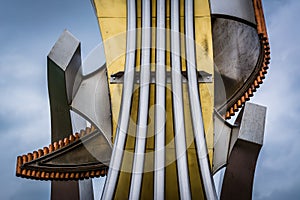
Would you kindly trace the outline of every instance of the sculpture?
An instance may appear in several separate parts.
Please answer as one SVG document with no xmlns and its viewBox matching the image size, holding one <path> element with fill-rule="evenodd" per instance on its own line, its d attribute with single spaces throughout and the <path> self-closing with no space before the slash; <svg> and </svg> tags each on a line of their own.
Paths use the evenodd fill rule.
<svg viewBox="0 0 300 200">
<path fill-rule="evenodd" d="M 197 0 L 193 1 L 165 0 L 148 1 L 120 0 L 112 1 L 92 0 L 100 26 L 107 63 L 87 76 L 82 75 L 80 48 L 80 42 L 67 31 L 62 34 L 48 56 L 48 81 L 51 110 L 52 144 L 48 147 L 17 158 L 17 176 L 45 180 L 52 180 L 52 199 L 59 199 L 63 187 L 72 193 L 64 199 L 93 198 L 91 194 L 92 188 L 90 178 L 107 175 L 102 197 L 104 199 L 121 198 L 140 199 L 218 199 L 212 177 L 213 173 L 228 164 L 221 194 L 221 199 L 232 199 L 251 198 L 253 178 L 257 156 L 263 143 L 264 127 L 266 108 L 247 102 L 262 82 L 269 64 L 270 52 L 262 8 L 260 0 L 228 0 L 221 3 L 215 0 Z M 92 125 L 80 133 L 73 135 L 70 117 L 71 109 L 86 119 Z M 225 121 L 242 108 L 234 126 Z M 247 169 L 239 166 L 241 160 L 248 160 Z M 76 182 L 83 179 L 90 179 L 84 182 Z M 239 185 L 241 181 L 245 184 Z"/>
</svg>

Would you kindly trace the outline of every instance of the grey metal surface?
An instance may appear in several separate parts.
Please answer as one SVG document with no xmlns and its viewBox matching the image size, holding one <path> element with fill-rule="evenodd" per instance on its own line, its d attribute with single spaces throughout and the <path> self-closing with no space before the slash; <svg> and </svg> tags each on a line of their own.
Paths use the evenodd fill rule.
<svg viewBox="0 0 300 200">
<path fill-rule="evenodd" d="M 155 158 L 154 163 L 155 167 L 154 176 L 154 199 L 160 200 L 164 199 L 165 187 L 165 134 L 166 112 L 166 88 L 166 65 L 165 60 L 166 38 L 166 34 L 165 30 L 166 26 L 165 22 L 166 20 L 165 4 L 165 0 L 157 0 L 157 18 L 156 41 L 156 96 L 155 119 Z"/>
<path fill-rule="evenodd" d="M 217 198 L 216 190 L 210 169 L 207 147 L 205 136 L 203 120 L 202 115 L 202 111 L 199 92 L 196 69 L 196 56 L 194 38 L 194 0 L 185 0 L 185 21 L 186 55 L 187 64 L 188 82 L 188 86 L 189 98 L 192 122 L 193 129 L 196 145 L 197 154 L 201 172 L 202 181 L 206 198 L 212 200 Z"/>
<path fill-rule="evenodd" d="M 242 88 L 247 82 L 251 76 L 261 66 L 259 62 L 260 58 L 261 49 L 260 41 L 256 29 L 252 27 L 239 22 L 227 19 L 222 19 L 218 18 L 213 21 L 212 27 L 213 31 L 213 39 L 214 59 L 215 67 L 217 68 L 215 77 L 220 75 L 220 78 L 215 79 L 215 106 L 218 110 L 222 109 L 222 110 L 226 109 L 227 102 L 236 102 L 236 98 L 240 98 L 239 91 L 243 93 L 245 92 Z M 225 88 L 226 97 L 220 94 L 224 92 L 224 86 Z"/>
<path fill-rule="evenodd" d="M 261 145 L 263 145 L 264 130 L 265 126 L 266 114 L 266 107 L 259 105 L 247 102 L 239 114 L 232 129 L 229 152 L 228 157 L 233 149 L 236 142 L 239 139 L 254 143 Z"/>
<path fill-rule="evenodd" d="M 231 133 L 233 126 L 228 123 L 216 112 L 214 114 L 214 146 L 213 167 L 213 174 L 217 173 L 216 172 L 227 164 L 229 152 L 230 144 Z"/>
<path fill-rule="evenodd" d="M 59 177 L 44 176 L 40 177 L 43 180 L 77 180 L 83 178 L 88 178 L 92 172 L 98 171 L 103 175 L 109 164 L 110 159 L 112 150 L 110 145 L 107 140 L 101 132 L 97 128 L 93 132 L 89 133 L 86 131 L 81 133 L 86 133 L 80 140 L 74 141 L 65 146 L 58 149 L 51 153 L 47 154 L 42 157 L 38 159 L 33 160 L 23 165 L 24 168 L 33 171 L 43 173 L 50 173 L 59 174 Z M 71 176 L 71 174 L 75 175 L 77 173 L 83 173 L 85 174 L 82 178 L 82 174 L 80 176 Z M 69 182 L 64 182 L 67 184 Z"/>
<path fill-rule="evenodd" d="M 265 125 L 266 111 L 266 107 L 247 102 L 244 109 L 243 116 L 241 123 L 240 128 L 238 139 L 240 139 L 254 143 L 261 145 L 263 145 L 264 133 Z"/>
<path fill-rule="evenodd" d="M 232 149 L 229 156 L 228 161 L 227 167 L 225 172 L 221 195 L 221 199 L 229 200 L 248 199 L 252 199 L 252 194 L 254 175 L 258 156 L 263 143 L 264 131 L 266 116 L 266 107 L 250 103 L 246 103 L 243 111 L 239 115 L 235 123 L 239 128 L 237 132 L 237 128 L 232 129 L 236 132 L 232 140 L 233 146 L 230 148 Z M 238 136 L 235 135 L 238 132 Z"/>
<path fill-rule="evenodd" d="M 92 179 L 86 179 L 88 180 L 83 180 L 79 181 L 79 188 L 80 200 L 94 200 L 93 184 Z"/>
<path fill-rule="evenodd" d="M 73 89 L 72 84 L 74 84 L 78 73 L 72 73 L 76 71 L 80 73 L 81 63 L 81 59 L 80 44 L 78 40 L 69 32 L 65 30 L 59 38 L 51 50 L 47 58 L 48 82 L 48 87 L 50 104 L 51 116 L 51 131 L 52 133 L 51 138 L 53 142 L 58 141 L 64 137 L 64 135 L 68 135 L 72 133 L 71 118 L 69 108 L 69 104 L 72 99 Z M 74 90 L 77 90 L 79 84 L 76 84 Z M 69 80 L 74 80 L 73 82 Z"/>
<path fill-rule="evenodd" d="M 176 158 L 177 164 L 178 184 L 179 188 L 180 198 L 186 200 L 191 199 L 191 192 L 190 187 L 188 167 L 187 163 L 186 146 L 184 115 L 183 101 L 182 84 L 181 68 L 180 45 L 180 34 L 179 30 L 180 25 L 179 14 L 179 0 L 172 0 L 171 3 L 171 55 L 172 77 L 173 114 L 174 120 L 175 142 Z"/>
<path fill-rule="evenodd" d="M 129 199 L 139 199 L 141 190 L 145 156 L 145 151 L 147 136 L 148 108 L 149 104 L 150 90 L 150 66 L 151 44 L 151 1 L 147 0 L 142 0 L 142 40 L 141 55 L 140 78 L 139 99 L 138 118 L 136 134 L 135 149 L 133 165 L 131 181 L 130 188 Z"/>
<path fill-rule="evenodd" d="M 82 71 L 81 66 L 81 62 L 80 43 L 69 31 L 65 30 L 59 38 L 49 53 L 48 58 L 56 64 L 61 70 L 65 72 L 65 77 L 66 91 L 69 104 L 70 103 L 78 89 L 82 78 L 81 77 Z"/>
<path fill-rule="evenodd" d="M 235 121 L 234 126 L 228 123 L 215 111 L 214 124 L 215 129 L 214 144 L 214 150 L 213 171 L 214 173 L 227 164 L 231 153 L 233 150 L 235 145 L 238 140 L 242 140 L 259 145 L 263 145 L 264 130 L 265 124 L 266 111 L 266 107 L 247 102 L 239 114 Z"/>
<path fill-rule="evenodd" d="M 51 142 L 59 141 L 73 133 L 72 129 L 71 118 L 68 104 L 71 100 L 73 94 L 73 87 L 69 86 L 75 83 L 75 77 L 77 77 L 76 71 L 80 73 L 81 61 L 80 44 L 78 40 L 67 31 L 65 30 L 53 47 L 47 58 L 48 82 L 48 86 L 51 115 Z M 79 186 L 77 181 L 63 182 L 52 181 L 51 184 L 51 200 L 57 200 L 62 198 L 67 199 L 79 199 Z M 74 89 L 75 90 L 77 89 L 78 83 Z"/>
<path fill-rule="evenodd" d="M 71 107 L 74 111 L 84 117 L 88 121 L 96 126 L 104 135 L 107 139 L 111 146 L 112 128 L 110 103 L 108 83 L 107 80 L 107 74 L 106 65 L 103 65 L 96 71 L 83 77 L 82 83 L 81 83 L 79 88 L 72 102 Z"/>
<path fill-rule="evenodd" d="M 129 123 L 132 97 L 134 81 L 135 61 L 136 39 L 136 4 L 135 0 L 127 0 L 127 39 L 126 50 L 125 73 L 124 82 L 122 94 L 122 99 L 117 130 L 116 133 L 116 138 L 114 146 L 110 163 L 110 167 L 102 195 L 102 199 L 112 199 L 113 197 L 122 161 L 124 146 Z"/>
<path fill-rule="evenodd" d="M 253 0 L 210 0 L 211 12 L 214 16 L 214 14 L 226 15 L 236 17 L 247 21 L 253 24 L 257 24 L 256 23 L 254 12 Z"/>
</svg>

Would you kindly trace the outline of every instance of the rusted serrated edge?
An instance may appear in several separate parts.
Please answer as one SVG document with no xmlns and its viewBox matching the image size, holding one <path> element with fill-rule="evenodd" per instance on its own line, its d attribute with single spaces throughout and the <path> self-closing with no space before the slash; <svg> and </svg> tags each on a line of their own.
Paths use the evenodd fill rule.
<svg viewBox="0 0 300 200">
<path fill-rule="evenodd" d="M 68 145 L 69 145 L 78 140 L 82 137 L 91 133 L 95 131 L 95 127 L 91 126 L 86 128 L 85 130 L 81 130 L 80 133 L 76 133 L 71 135 L 67 138 L 60 140 L 49 145 L 49 147 L 45 147 L 36 151 L 17 157 L 16 172 L 16 176 L 24 178 L 40 180 L 79 180 L 91 178 L 95 177 L 106 176 L 108 171 L 108 167 L 103 167 L 97 170 L 94 169 L 89 171 L 79 172 L 48 172 L 40 170 L 32 170 L 26 169 L 22 166 L 27 163 L 47 155 Z"/>
<path fill-rule="evenodd" d="M 263 53 L 264 55 L 262 64 L 261 68 L 257 74 L 255 79 L 251 85 L 239 99 L 232 106 L 228 108 L 225 115 L 225 119 L 229 119 L 233 116 L 234 116 L 236 112 L 238 112 L 241 107 L 245 104 L 245 102 L 250 100 L 250 99 L 263 82 L 263 78 L 264 80 L 269 68 L 270 60 L 270 46 L 269 44 L 267 30 L 264 16 L 262 4 L 261 0 L 253 0 L 255 15 L 256 20 L 257 24 L 257 30 L 261 43 L 263 46 Z"/>
</svg>

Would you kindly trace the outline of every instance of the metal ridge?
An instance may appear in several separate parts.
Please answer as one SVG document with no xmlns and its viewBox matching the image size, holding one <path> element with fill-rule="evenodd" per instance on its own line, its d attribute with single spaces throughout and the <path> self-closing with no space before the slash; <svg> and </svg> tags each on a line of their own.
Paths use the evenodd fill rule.
<svg viewBox="0 0 300 200">
<path fill-rule="evenodd" d="M 186 124 L 184 115 L 183 92 L 182 80 L 181 71 L 181 61 L 180 54 L 181 56 L 180 26 L 180 0 L 172 0 L 170 6 L 171 11 L 170 16 L 171 17 L 170 22 L 171 33 L 170 37 L 171 57 L 172 83 L 172 99 L 173 113 L 174 137 L 176 161 L 176 167 L 178 180 L 178 184 L 180 199 L 191 199 L 191 191 L 189 171 L 188 169 L 186 139 L 186 129 L 185 131 Z"/>
<path fill-rule="evenodd" d="M 262 54 L 263 52 L 263 61 L 258 72 L 254 77 L 254 79 L 248 88 L 236 102 L 228 108 L 224 117 L 225 119 L 229 119 L 233 116 L 234 116 L 237 111 L 245 104 L 245 102 L 250 100 L 250 99 L 254 94 L 263 82 L 263 78 L 264 80 L 269 68 L 270 60 L 270 48 L 267 31 L 264 15 L 263 10 L 262 4 L 261 0 L 253 0 L 255 16 L 257 23 L 257 30 L 261 43 L 263 49 Z"/>
<path fill-rule="evenodd" d="M 92 126 L 85 129 L 86 130 L 81 130 L 80 133 L 71 134 L 68 138 L 65 138 L 56 142 L 54 142 L 47 147 L 38 150 L 31 153 L 26 154 L 17 157 L 16 172 L 16 176 L 19 177 L 38 180 L 58 180 L 62 181 L 75 180 L 81 180 L 90 178 L 103 176 L 107 175 L 108 170 L 108 166 L 104 165 L 100 167 L 94 167 L 88 170 L 79 169 L 72 172 L 61 171 L 61 172 L 56 171 L 52 171 L 49 169 L 41 167 L 37 168 L 33 168 L 27 165 L 28 164 L 35 161 L 41 160 L 47 156 L 55 153 L 64 148 L 68 147 L 78 141 L 85 136 L 89 135 L 97 130 Z"/>
<path fill-rule="evenodd" d="M 121 103 L 120 107 L 117 127 L 116 129 L 114 145 L 111 157 L 110 168 L 104 187 L 101 199 L 113 199 L 114 197 L 122 165 L 124 149 L 126 141 L 129 124 L 131 110 L 132 100 L 132 96 L 134 89 L 134 76 L 136 56 L 136 47 L 137 43 L 136 39 L 137 35 L 136 29 L 137 25 L 137 18 L 136 0 L 127 0 L 127 20 L 126 45 L 125 68 L 125 72 Z"/>
</svg>

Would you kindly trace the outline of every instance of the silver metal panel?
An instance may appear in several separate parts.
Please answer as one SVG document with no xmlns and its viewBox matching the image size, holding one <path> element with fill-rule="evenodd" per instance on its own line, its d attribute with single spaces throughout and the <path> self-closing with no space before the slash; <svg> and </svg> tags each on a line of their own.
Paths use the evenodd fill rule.
<svg viewBox="0 0 300 200">
<path fill-rule="evenodd" d="M 80 42 L 69 32 L 65 30 L 55 44 L 48 56 L 47 60 L 49 100 L 50 100 L 51 118 L 51 142 L 59 141 L 73 133 L 69 108 L 69 103 L 73 96 L 73 91 L 76 91 L 80 82 L 76 77 L 81 77 L 81 61 Z M 79 199 L 79 186 L 77 181 L 62 182 L 52 181 L 51 184 L 51 200 L 62 199 Z"/>
<path fill-rule="evenodd" d="M 264 132 L 266 111 L 266 107 L 250 103 L 246 103 L 243 110 L 240 113 L 235 123 L 239 127 L 233 129 L 234 137 L 232 140 L 233 146 L 230 148 L 232 149 L 229 156 L 225 174 L 223 182 L 221 195 L 221 199 L 229 200 L 234 199 L 252 199 L 253 183 L 254 175 L 258 156 L 263 143 Z M 238 132 L 238 138 L 236 136 Z"/>
<path fill-rule="evenodd" d="M 73 36 L 69 31 L 65 30 L 59 38 L 51 50 L 48 56 L 48 57 L 61 67 L 61 69 L 65 71 L 69 65 L 77 49 L 80 45 L 80 41 Z"/>
<path fill-rule="evenodd" d="M 218 14 L 231 16 L 240 18 L 249 22 L 253 24 L 257 24 L 256 23 L 254 12 L 253 0 L 210 0 L 211 9 L 211 13 L 214 14 Z"/>
<path fill-rule="evenodd" d="M 196 143 L 197 154 L 200 167 L 202 180 L 206 197 L 208 199 L 212 200 L 217 198 L 215 187 L 210 169 L 208 155 L 207 146 L 205 137 L 203 120 L 202 115 L 202 111 L 199 93 L 197 77 L 196 66 L 196 57 L 194 39 L 194 2 L 191 0 L 185 0 L 185 25 L 186 47 L 187 70 L 188 76 L 188 87 L 190 106 L 193 129 L 195 139 Z"/>
<path fill-rule="evenodd" d="M 132 97 L 134 83 L 135 61 L 136 39 L 136 4 L 135 0 L 127 0 L 127 39 L 126 50 L 125 73 L 122 95 L 121 107 L 120 111 L 118 125 L 116 132 L 116 137 L 110 163 L 110 167 L 102 195 L 102 199 L 112 199 L 114 195 L 120 168 L 122 163 L 123 151 L 124 151 L 125 141 L 129 123 Z"/>
<path fill-rule="evenodd" d="M 251 103 L 246 103 L 244 110 L 243 117 L 241 122 L 239 134 L 238 139 L 240 139 L 254 143 L 261 145 L 263 145 L 264 133 L 265 125 L 266 111 L 266 107 Z"/>
<path fill-rule="evenodd" d="M 260 55 L 260 41 L 256 30 L 252 27 L 236 21 L 218 18 L 214 20 L 212 27 L 213 29 L 213 39 L 214 59 L 215 67 L 217 68 L 215 76 L 216 77 L 215 82 L 215 106 L 218 110 L 225 107 L 227 100 L 234 99 L 236 94 L 244 85 L 256 68 Z M 224 93 L 224 86 L 227 98 L 220 94 Z"/>
<path fill-rule="evenodd" d="M 227 164 L 229 151 L 232 126 L 228 123 L 216 112 L 214 114 L 214 146 L 213 167 L 213 174 L 214 174 L 220 169 Z"/>
<path fill-rule="evenodd" d="M 149 104 L 150 80 L 150 66 L 151 44 L 151 1 L 147 0 L 142 0 L 142 41 L 140 75 L 139 101 L 138 116 L 136 135 L 135 149 L 133 165 L 130 189 L 129 199 L 139 199 L 141 190 L 142 181 L 144 165 L 145 155 L 145 151 L 147 136 L 148 109 Z"/>
<path fill-rule="evenodd" d="M 82 72 L 81 65 L 81 60 L 80 43 L 69 31 L 65 30 L 60 37 L 51 50 L 48 56 L 49 60 L 50 59 L 65 72 L 66 89 L 68 100 L 69 104 L 77 91 L 80 84 L 82 78 L 81 77 Z"/>
<path fill-rule="evenodd" d="M 236 119 L 234 127 L 233 126 L 231 136 L 230 147 L 228 157 L 229 157 L 232 151 L 237 140 L 239 139 L 254 143 L 261 145 L 263 145 L 264 130 L 265 126 L 266 114 L 266 107 L 251 103 L 247 102 L 243 108 Z"/>
<path fill-rule="evenodd" d="M 99 66 L 101 66 L 105 65 L 106 61 L 106 59 L 104 49 L 104 43 L 102 42 L 96 46 L 86 57 L 83 61 L 83 65 L 82 69 L 83 73 L 84 76 L 92 73 L 98 70 Z"/>
<path fill-rule="evenodd" d="M 226 164 L 229 157 L 238 139 L 257 144 L 263 145 L 264 129 L 265 126 L 266 108 L 262 106 L 247 102 L 243 109 L 239 114 L 236 120 L 234 126 L 227 123 L 215 112 L 215 133 L 214 154 L 213 169 L 214 173 Z"/>
<path fill-rule="evenodd" d="M 107 78 L 106 65 L 104 65 L 93 73 L 88 75 L 84 77 L 82 82 L 72 102 L 71 106 L 72 110 L 84 117 L 88 121 L 93 124 L 103 133 L 110 145 L 112 145 L 111 143 L 112 129 L 111 114 L 108 83 L 107 82 Z"/>
<path fill-rule="evenodd" d="M 228 156 L 228 159 L 230 155 L 234 146 L 234 145 L 236 142 L 238 138 L 240 126 L 240 123 L 235 122 L 235 125 L 232 129 L 230 141 L 230 146 Z M 242 112 L 240 112 L 239 116 L 242 117 Z"/>
<path fill-rule="evenodd" d="M 191 199 L 191 194 L 189 178 L 188 167 L 187 163 L 185 130 L 184 115 L 183 101 L 182 84 L 181 67 L 180 48 L 180 34 L 179 30 L 180 25 L 179 14 L 179 0 L 172 0 L 171 3 L 171 54 L 172 76 L 173 115 L 174 119 L 175 141 L 175 146 L 177 162 L 177 169 L 180 198 L 186 200 Z"/>
<path fill-rule="evenodd" d="M 165 89 L 166 85 L 166 72 L 165 61 L 166 37 L 165 26 L 166 28 L 165 19 L 166 15 L 165 10 L 165 0 L 157 0 L 157 18 L 156 41 L 156 96 L 155 119 L 155 158 L 154 162 L 155 166 L 154 177 L 154 199 L 160 200 L 164 199 L 165 187 L 165 134 L 166 112 L 165 114 L 166 106 L 166 101 L 165 97 L 166 93 Z"/>
<path fill-rule="evenodd" d="M 86 179 L 88 180 L 83 180 L 79 181 L 79 188 L 80 200 L 94 200 L 93 186 L 92 179 Z"/>
</svg>

